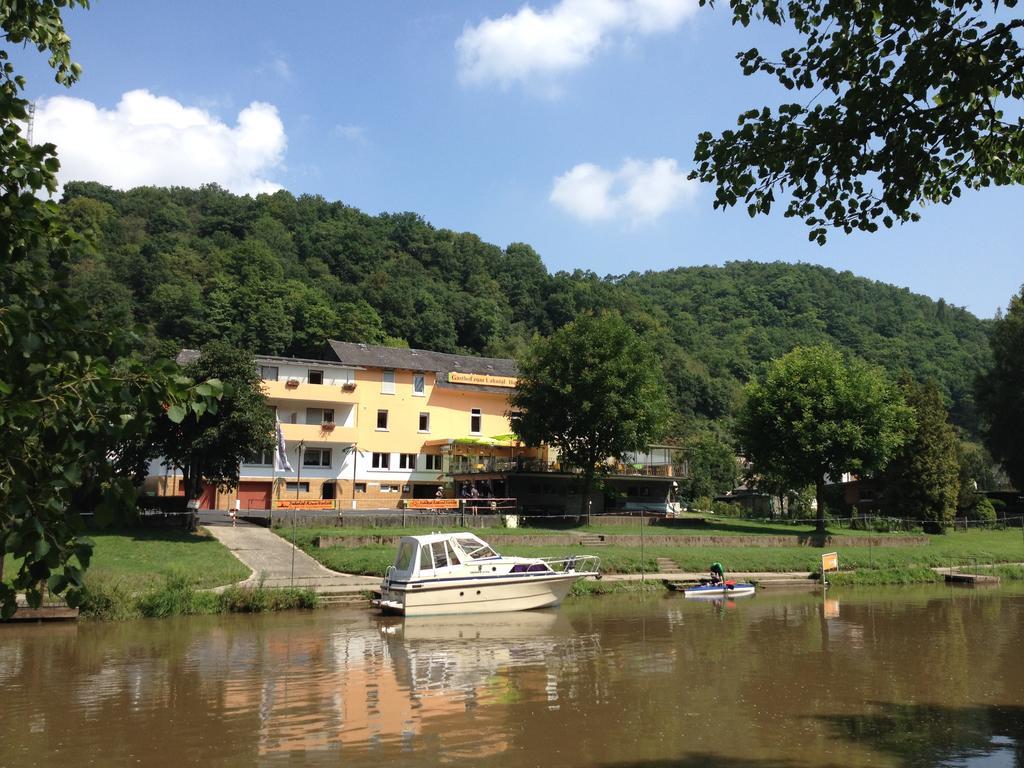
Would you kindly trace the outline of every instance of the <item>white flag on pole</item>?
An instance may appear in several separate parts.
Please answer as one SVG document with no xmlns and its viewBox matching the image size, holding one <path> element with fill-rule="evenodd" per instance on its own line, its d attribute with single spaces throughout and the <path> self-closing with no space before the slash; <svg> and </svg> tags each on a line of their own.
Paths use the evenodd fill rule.
<svg viewBox="0 0 1024 768">
<path fill-rule="evenodd" d="M 274 453 L 274 467 L 275 471 L 293 471 L 287 455 L 287 448 L 280 422 L 275 414 L 276 442 Z"/>
</svg>

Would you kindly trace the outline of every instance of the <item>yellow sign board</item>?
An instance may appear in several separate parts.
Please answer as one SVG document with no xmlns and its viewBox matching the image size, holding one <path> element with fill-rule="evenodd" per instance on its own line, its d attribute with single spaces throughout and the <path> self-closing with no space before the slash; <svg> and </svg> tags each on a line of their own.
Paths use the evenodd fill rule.
<svg viewBox="0 0 1024 768">
<path fill-rule="evenodd" d="M 275 502 L 275 508 L 280 509 L 334 509 L 334 500 L 310 499 L 280 499 Z"/>
<path fill-rule="evenodd" d="M 412 499 L 407 502 L 409 509 L 456 509 L 460 506 L 458 499 L 438 499 Z"/>
<path fill-rule="evenodd" d="M 496 387 L 513 388 L 517 387 L 517 377 L 501 376 L 463 372 L 452 371 L 448 373 L 448 383 L 470 384 Z"/>
<path fill-rule="evenodd" d="M 822 563 L 822 572 L 823 574 L 830 571 L 839 571 L 838 553 L 834 552 L 832 553 L 826 553 L 821 555 Z"/>
</svg>

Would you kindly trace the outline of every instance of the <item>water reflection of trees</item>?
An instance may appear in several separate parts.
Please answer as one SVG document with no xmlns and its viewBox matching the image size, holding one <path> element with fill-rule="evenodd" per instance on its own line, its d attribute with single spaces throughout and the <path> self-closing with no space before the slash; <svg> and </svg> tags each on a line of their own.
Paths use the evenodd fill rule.
<svg viewBox="0 0 1024 768">
<path fill-rule="evenodd" d="M 873 703 L 874 712 L 869 714 L 825 715 L 815 718 L 827 725 L 833 734 L 853 742 L 868 744 L 877 750 L 897 757 L 905 768 L 924 768 L 939 765 L 948 765 L 951 760 L 965 761 L 969 766 L 971 758 L 996 754 L 1006 758 L 997 763 L 986 761 L 986 765 L 1024 768 L 1024 706 L 956 706 Z"/>
</svg>

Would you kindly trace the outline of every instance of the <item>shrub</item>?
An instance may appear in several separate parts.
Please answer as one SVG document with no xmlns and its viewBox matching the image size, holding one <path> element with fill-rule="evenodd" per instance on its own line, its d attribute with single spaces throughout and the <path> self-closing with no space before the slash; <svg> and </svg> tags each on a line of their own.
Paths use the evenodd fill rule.
<svg viewBox="0 0 1024 768">
<path fill-rule="evenodd" d="M 88 618 L 107 621 L 125 620 L 139 617 L 139 613 L 134 597 L 128 584 L 122 580 L 109 577 L 101 572 L 93 572 L 88 575 L 81 593 L 80 614 Z"/>
<path fill-rule="evenodd" d="M 968 514 L 969 518 L 981 522 L 990 524 L 995 522 L 997 517 L 996 509 L 991 500 L 981 496 L 973 508 Z"/>
<path fill-rule="evenodd" d="M 742 507 L 739 505 L 717 500 L 711 502 L 711 510 L 717 515 L 729 517 L 739 517 L 742 512 Z"/>
</svg>

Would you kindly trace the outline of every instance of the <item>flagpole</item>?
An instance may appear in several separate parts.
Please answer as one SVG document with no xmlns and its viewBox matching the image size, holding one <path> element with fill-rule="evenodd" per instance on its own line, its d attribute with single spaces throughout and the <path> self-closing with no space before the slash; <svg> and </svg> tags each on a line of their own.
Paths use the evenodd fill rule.
<svg viewBox="0 0 1024 768">
<path fill-rule="evenodd" d="M 296 499 L 299 499 L 301 480 L 302 455 L 304 444 L 304 440 L 300 440 L 298 447 L 297 464 L 296 471 L 297 475 L 296 484 Z M 291 565 L 291 586 L 294 587 L 294 578 L 295 546 L 296 511 L 293 506 L 292 515 L 292 542 Z"/>
</svg>

